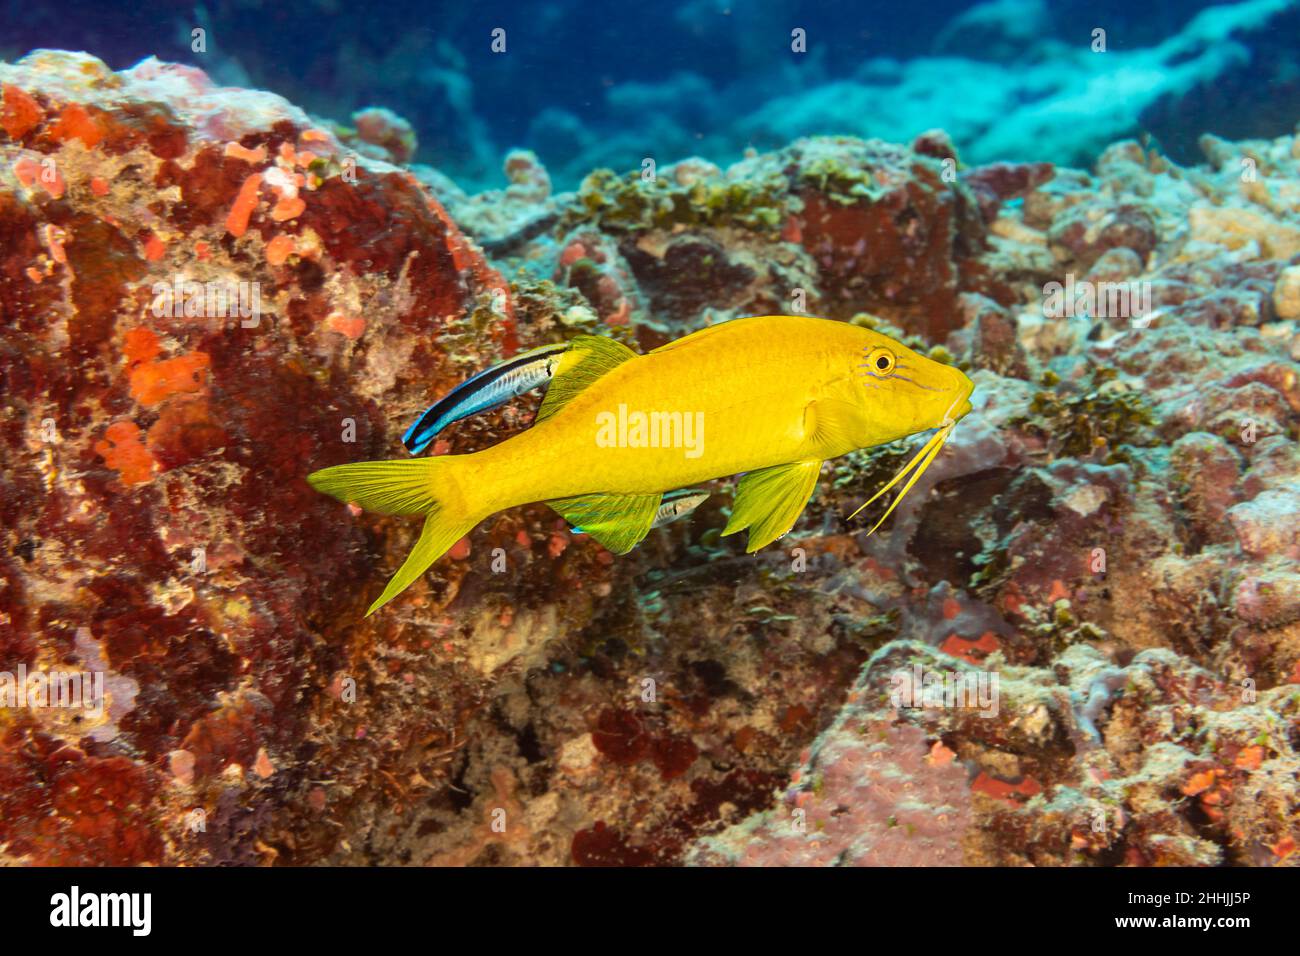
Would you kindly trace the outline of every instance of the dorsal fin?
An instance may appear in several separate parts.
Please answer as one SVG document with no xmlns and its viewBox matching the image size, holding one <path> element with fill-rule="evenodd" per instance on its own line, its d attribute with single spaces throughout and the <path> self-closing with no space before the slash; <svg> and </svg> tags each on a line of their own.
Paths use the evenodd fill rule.
<svg viewBox="0 0 1300 956">
<path fill-rule="evenodd" d="M 639 355 L 621 343 L 602 336 L 580 335 L 570 341 L 568 350 L 561 355 L 544 400 L 536 417 L 536 424 L 544 421 L 605 374 L 627 361 Z"/>
</svg>

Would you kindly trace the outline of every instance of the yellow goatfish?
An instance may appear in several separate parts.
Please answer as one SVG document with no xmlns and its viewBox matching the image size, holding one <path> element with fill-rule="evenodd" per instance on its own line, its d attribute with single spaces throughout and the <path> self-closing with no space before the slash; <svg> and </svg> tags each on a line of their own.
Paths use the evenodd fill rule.
<svg viewBox="0 0 1300 956">
<path fill-rule="evenodd" d="M 874 532 L 935 458 L 956 422 L 969 411 L 973 383 L 959 370 L 924 357 L 885 335 L 842 322 L 801 316 L 762 316 L 735 320 L 700 330 L 642 356 L 608 337 L 579 336 L 564 344 L 536 349 L 475 377 L 424 413 L 403 439 L 412 452 L 423 449 L 444 425 L 550 381 L 533 427 L 494 446 L 472 454 L 339 465 L 315 472 L 307 480 L 321 492 L 378 513 L 427 515 L 415 547 L 367 614 L 389 602 L 485 517 L 530 502 L 546 502 L 571 524 L 619 555 L 631 550 L 663 516 L 663 494 L 729 475 L 741 475 L 725 536 L 748 528 L 747 551 L 751 553 L 788 533 L 804 509 L 825 460 L 936 428 L 912 460 L 864 506 L 907 477 L 901 491 L 874 527 Z"/>
</svg>

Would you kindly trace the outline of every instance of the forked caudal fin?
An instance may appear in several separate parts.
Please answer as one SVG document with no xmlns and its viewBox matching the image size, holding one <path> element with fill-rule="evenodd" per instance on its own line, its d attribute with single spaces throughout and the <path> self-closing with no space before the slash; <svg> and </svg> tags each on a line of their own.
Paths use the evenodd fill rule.
<svg viewBox="0 0 1300 956">
<path fill-rule="evenodd" d="M 333 466 L 307 476 L 311 486 L 345 503 L 354 503 L 365 509 L 391 515 L 424 514 L 427 518 L 416 545 L 378 598 L 367 611 L 367 617 L 398 595 L 495 508 L 489 506 L 481 489 L 472 489 L 473 481 L 458 482 L 458 464 L 469 456 L 444 456 L 414 461 L 375 461 Z M 516 394 L 550 379 L 551 385 L 535 421 L 543 422 L 599 377 L 637 356 L 635 352 L 615 340 L 598 336 L 579 336 L 562 346 L 544 346 L 470 380 L 428 411 L 403 437 L 411 453 L 421 452 L 444 425 L 485 408 L 494 407 Z M 609 540 L 627 550 L 643 537 L 655 518 L 660 495 L 635 496 L 630 505 L 619 497 L 583 496 L 554 503 L 558 506 L 573 505 L 572 514 L 592 523 L 591 534 L 611 548 Z M 477 505 L 467 503 L 467 493 L 473 491 Z"/>
<path fill-rule="evenodd" d="M 367 610 L 368 617 L 411 584 L 436 560 L 471 530 L 483 516 L 469 513 L 453 473 L 457 455 L 419 460 L 363 462 L 330 467 L 309 475 L 307 480 L 316 489 L 346 503 L 355 503 L 364 509 L 385 514 L 423 514 L 427 516 L 417 543 L 377 600 Z"/>
</svg>

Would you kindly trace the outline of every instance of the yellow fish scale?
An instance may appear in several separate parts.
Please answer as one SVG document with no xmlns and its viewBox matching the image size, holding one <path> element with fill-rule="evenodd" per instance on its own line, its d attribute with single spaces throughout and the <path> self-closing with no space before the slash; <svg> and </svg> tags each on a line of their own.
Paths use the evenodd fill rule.
<svg viewBox="0 0 1300 956">
<path fill-rule="evenodd" d="M 854 369 L 843 361 L 844 346 L 854 338 L 852 326 L 801 317 L 771 316 L 729 323 L 703 330 L 646 355 L 633 358 L 603 376 L 547 420 L 505 442 L 470 457 L 474 465 L 464 484 L 479 491 L 496 510 L 521 504 L 597 492 L 627 494 L 663 492 L 715 478 L 808 458 L 824 459 L 845 452 L 815 447 L 808 433 L 806 410 L 810 402 L 844 384 Z M 703 423 L 699 457 L 687 457 L 684 447 L 602 447 L 597 443 L 599 414 L 617 417 L 620 404 L 630 413 L 675 413 L 694 416 Z"/>
</svg>

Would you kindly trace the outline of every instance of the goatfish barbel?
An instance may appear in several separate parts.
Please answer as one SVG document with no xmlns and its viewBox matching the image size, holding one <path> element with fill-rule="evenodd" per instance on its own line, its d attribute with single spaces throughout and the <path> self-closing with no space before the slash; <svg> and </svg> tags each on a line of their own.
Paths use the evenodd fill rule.
<svg viewBox="0 0 1300 956">
<path fill-rule="evenodd" d="M 864 508 L 902 480 L 906 483 L 870 532 L 879 527 L 934 460 L 958 420 L 970 411 L 973 384 L 960 370 L 926 358 L 885 335 L 847 323 L 810 317 L 777 315 L 739 319 L 709 327 L 641 355 L 613 339 L 586 335 L 526 353 L 470 380 L 425 412 L 403 439 L 410 451 L 420 451 L 447 424 L 549 382 L 533 427 L 482 451 L 414 460 L 365 462 L 328 467 L 307 477 L 313 487 L 342 501 L 383 514 L 423 514 L 426 519 L 417 543 L 366 615 L 388 603 L 485 517 L 511 507 L 541 501 L 617 555 L 630 551 L 662 517 L 663 494 L 731 475 L 741 475 L 724 536 L 748 529 L 747 552 L 753 553 L 791 530 L 811 496 L 823 461 L 937 428 L 903 470 L 864 504 Z"/>
</svg>

